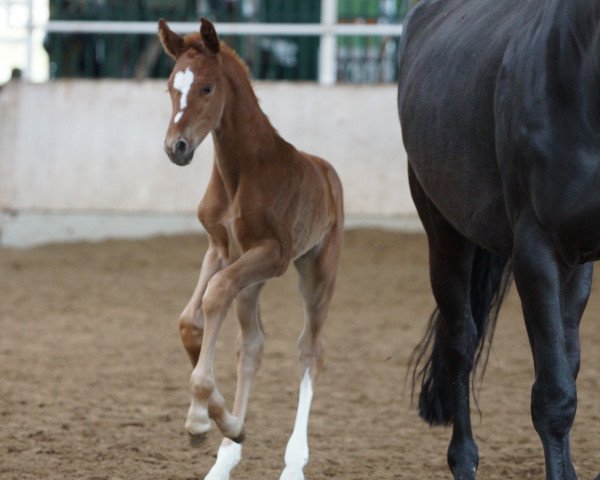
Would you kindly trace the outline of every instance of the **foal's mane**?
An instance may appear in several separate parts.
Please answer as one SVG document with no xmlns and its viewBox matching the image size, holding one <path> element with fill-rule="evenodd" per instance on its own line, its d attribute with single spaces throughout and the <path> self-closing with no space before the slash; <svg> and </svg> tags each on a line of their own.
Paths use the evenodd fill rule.
<svg viewBox="0 0 600 480">
<path fill-rule="evenodd" d="M 226 56 L 236 63 L 244 72 L 249 81 L 249 68 L 245 61 L 231 48 L 223 42 L 221 40 L 221 52 Z"/>
<path fill-rule="evenodd" d="M 255 118 L 263 126 L 277 138 L 281 139 L 277 130 L 274 128 L 266 114 L 261 109 L 250 79 L 249 68 L 245 61 L 234 50 L 221 40 L 219 52 L 223 57 L 222 67 L 227 76 L 233 81 L 238 92 L 243 91 L 252 104 L 256 104 Z M 189 51 L 195 51 L 201 54 L 209 54 L 207 49 L 202 40 L 200 33 L 197 32 L 184 36 L 184 44 L 183 55 Z"/>
</svg>

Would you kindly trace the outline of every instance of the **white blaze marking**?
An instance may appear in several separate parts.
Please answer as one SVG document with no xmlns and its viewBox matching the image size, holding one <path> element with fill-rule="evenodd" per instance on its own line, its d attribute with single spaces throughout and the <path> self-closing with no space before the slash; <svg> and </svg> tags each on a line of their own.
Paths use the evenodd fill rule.
<svg viewBox="0 0 600 480">
<path fill-rule="evenodd" d="M 175 74 L 173 85 L 174 88 L 180 91 L 181 94 L 180 99 L 180 111 L 175 115 L 174 122 L 177 123 L 182 118 L 183 112 L 187 105 L 187 97 L 192 84 L 194 80 L 194 75 L 190 68 L 188 67 L 185 72 L 179 71 Z"/>
<path fill-rule="evenodd" d="M 309 452 L 307 440 L 308 422 L 313 393 L 312 384 L 308 369 L 304 375 L 300 385 L 299 399 L 296 419 L 293 432 L 288 442 L 284 458 L 286 467 L 281 475 L 280 480 L 295 479 L 304 479 L 302 471 L 307 462 L 309 457 Z"/>
<path fill-rule="evenodd" d="M 241 460 L 242 445 L 234 442 L 226 438 L 222 442 L 217 454 L 217 460 L 205 478 L 205 480 L 228 480 L 230 476 L 230 473 L 233 469 Z"/>
</svg>

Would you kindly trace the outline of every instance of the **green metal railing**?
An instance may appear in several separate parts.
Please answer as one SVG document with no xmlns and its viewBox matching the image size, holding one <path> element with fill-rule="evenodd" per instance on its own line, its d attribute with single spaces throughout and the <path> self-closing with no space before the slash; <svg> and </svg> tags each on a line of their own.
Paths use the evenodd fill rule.
<svg viewBox="0 0 600 480">
<path fill-rule="evenodd" d="M 201 15 L 218 22 L 315 24 L 320 22 L 321 0 L 130 0 L 126 2 L 114 0 L 50 0 L 50 20 L 154 21 L 162 17 L 171 22 L 196 22 Z M 46 37 L 45 45 L 50 57 L 50 78 L 73 77 L 122 78 L 167 77 L 172 67 L 172 61 L 162 53 L 156 35 L 143 34 L 73 33 L 51 32 Z M 248 64 L 255 79 L 317 80 L 320 38 L 316 36 L 252 36 L 230 35 L 221 37 L 237 51 Z M 390 82 L 395 80 L 397 68 L 397 37 L 368 37 L 340 36 L 337 40 L 337 80 L 343 82 Z M 408 0 L 338 0 L 338 23 L 399 24 L 407 11 Z"/>
</svg>

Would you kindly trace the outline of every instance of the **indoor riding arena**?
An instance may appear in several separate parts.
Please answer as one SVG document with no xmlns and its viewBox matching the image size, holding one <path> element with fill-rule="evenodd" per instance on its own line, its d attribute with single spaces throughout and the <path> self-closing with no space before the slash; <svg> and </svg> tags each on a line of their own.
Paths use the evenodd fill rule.
<svg viewBox="0 0 600 480">
<path fill-rule="evenodd" d="M 214 143 L 210 136 L 197 148 L 190 166 L 176 166 L 163 151 L 164 135 L 181 105 L 165 92 L 174 63 L 163 51 L 155 34 L 160 16 L 173 21 L 181 33 L 190 33 L 203 15 L 215 21 L 216 30 L 247 64 L 260 106 L 280 135 L 300 150 L 323 157 L 336 169 L 344 189 L 345 228 L 336 284 L 323 331 L 325 362 L 315 383 L 308 423 L 309 458 L 302 479 L 377 480 L 452 478 L 446 455 L 453 427 L 431 427 L 418 417 L 419 383 L 412 392 L 411 354 L 425 334 L 435 303 L 430 286 L 428 243 L 410 195 L 396 96 L 398 42 L 409 2 L 289 1 L 295 15 L 268 11 L 268 1 L 188 2 L 188 11 L 176 11 L 149 0 L 143 17 L 132 11 L 83 14 L 53 1 L 31 1 L 33 22 L 10 0 L 0 4 L 0 172 L 0 479 L 180 480 L 203 479 L 215 464 L 223 435 L 214 421 L 208 433 L 191 436 L 184 427 L 190 401 L 192 367 L 180 338 L 179 316 L 192 296 L 209 243 L 206 230 L 197 220 L 197 206 L 212 176 Z M 477 369 L 471 399 L 471 423 L 479 451 L 478 479 L 544 479 L 544 452 L 529 411 L 535 369 L 519 298 L 513 283 L 501 308 L 485 372 Z M 279 479 L 290 453 L 285 450 L 303 402 L 298 342 L 305 320 L 296 269 L 291 261 L 286 273 L 267 282 L 259 301 L 265 340 L 262 361 L 252 384 L 244 426 L 241 460 L 231 472 L 231 480 Z M 573 461 L 580 480 L 593 480 L 600 472 L 600 278 L 596 278 L 581 324 L 581 366 L 577 382 L 577 413 L 570 437 Z M 238 322 L 232 305 L 216 340 L 215 379 L 228 410 L 234 408 Z M 276 31 L 282 22 L 310 30 Z M 3 38 L 32 37 L 29 59 L 27 43 Z M 108 19 L 94 28 L 92 19 Z"/>
<path fill-rule="evenodd" d="M 177 316 L 191 294 L 207 243 L 203 235 L 179 235 L 136 241 L 119 240 L 52 245 L 27 249 L 2 248 L 0 261 L 2 289 L 2 396 L 1 477 L 8 479 L 119 478 L 200 479 L 213 464 L 221 435 L 213 429 L 201 444 L 192 444 L 183 427 L 189 400 L 188 378 L 191 369 L 178 335 Z M 410 384 L 406 382 L 408 356 L 421 337 L 433 305 L 428 282 L 425 236 L 373 229 L 353 229 L 346 232 L 338 284 L 325 329 L 326 365 L 317 383 L 309 429 L 310 460 L 305 472 L 308 479 L 386 479 L 447 478 L 445 453 L 451 430 L 426 426 L 410 403 Z M 543 478 L 543 454 L 529 414 L 532 361 L 518 300 L 512 290 L 502 310 L 484 382 L 477 386 L 480 414 L 474 409 L 473 424 L 481 455 L 479 476 L 489 479 Z M 296 285 L 296 273 L 292 271 L 266 285 L 261 304 L 267 339 L 263 361 L 251 394 L 243 459 L 231 478 L 277 478 L 283 466 L 283 452 L 294 421 L 298 387 L 296 339 L 302 327 L 302 308 Z M 600 385 L 598 377 L 600 329 L 600 292 L 594 290 L 582 324 L 582 367 L 578 383 L 578 415 L 572 433 L 573 455 L 581 479 L 591 479 L 598 472 L 599 456 Z M 235 386 L 235 336 L 238 323 L 232 314 L 225 321 L 218 345 L 217 372 L 224 396 L 231 400 Z"/>
</svg>

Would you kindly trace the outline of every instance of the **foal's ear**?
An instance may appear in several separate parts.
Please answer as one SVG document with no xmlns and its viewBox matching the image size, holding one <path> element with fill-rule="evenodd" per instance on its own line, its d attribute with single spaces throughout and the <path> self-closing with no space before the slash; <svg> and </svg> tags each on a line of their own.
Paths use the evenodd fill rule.
<svg viewBox="0 0 600 480">
<path fill-rule="evenodd" d="M 220 42 L 217 34 L 213 24 L 205 18 L 201 18 L 201 24 L 200 33 L 204 44 L 210 53 L 215 54 L 219 53 L 220 47 Z"/>
<path fill-rule="evenodd" d="M 161 18 L 158 23 L 158 27 L 159 31 L 158 34 L 164 49 L 166 53 L 175 59 L 183 52 L 184 46 L 184 41 L 182 37 L 176 33 L 171 30 L 165 20 Z"/>
</svg>

